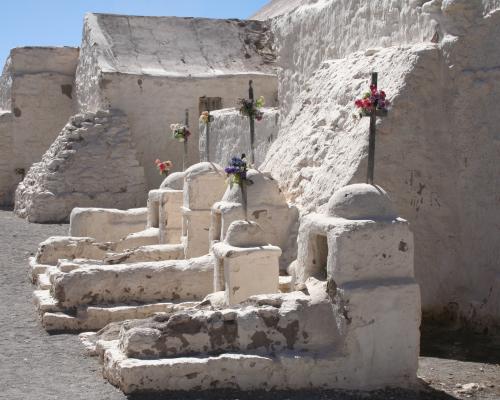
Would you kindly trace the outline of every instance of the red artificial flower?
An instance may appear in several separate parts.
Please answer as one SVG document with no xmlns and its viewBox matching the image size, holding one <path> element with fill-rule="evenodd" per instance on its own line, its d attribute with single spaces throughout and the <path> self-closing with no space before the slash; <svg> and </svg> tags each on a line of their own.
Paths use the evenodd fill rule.
<svg viewBox="0 0 500 400">
<path fill-rule="evenodd" d="M 365 99 L 363 102 L 363 108 L 368 108 L 372 107 L 372 103 L 370 99 Z"/>
<path fill-rule="evenodd" d="M 160 163 L 159 166 L 160 171 L 163 172 L 165 171 L 166 167 L 164 163 Z"/>
<path fill-rule="evenodd" d="M 376 93 L 377 91 L 377 86 L 373 84 L 371 84 L 370 87 L 370 89 L 372 93 Z"/>
<path fill-rule="evenodd" d="M 363 106 L 363 100 L 359 99 L 355 101 L 355 105 L 359 108 L 362 108 Z"/>
</svg>

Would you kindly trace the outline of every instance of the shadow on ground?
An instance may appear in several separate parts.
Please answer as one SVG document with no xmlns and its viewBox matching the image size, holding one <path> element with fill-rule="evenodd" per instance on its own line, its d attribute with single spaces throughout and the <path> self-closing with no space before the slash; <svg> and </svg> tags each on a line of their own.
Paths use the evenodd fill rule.
<svg viewBox="0 0 500 400">
<path fill-rule="evenodd" d="M 422 382 L 419 390 L 408 390 L 396 389 L 367 392 L 354 392 L 330 390 L 278 391 L 244 391 L 220 390 L 197 392 L 166 392 L 161 394 L 155 393 L 146 393 L 133 395 L 129 395 L 126 399 L 133 400 L 226 400 L 275 400 L 279 399 L 294 400 L 401 400 L 456 400 L 456 398 L 445 393 L 429 387 Z"/>
<path fill-rule="evenodd" d="M 465 329 L 452 330 L 447 327 L 440 326 L 435 324 L 424 324 L 421 330 L 421 356 L 438 358 L 451 359 L 460 361 L 486 363 L 489 364 L 500 364 L 500 337 L 478 334 Z"/>
</svg>

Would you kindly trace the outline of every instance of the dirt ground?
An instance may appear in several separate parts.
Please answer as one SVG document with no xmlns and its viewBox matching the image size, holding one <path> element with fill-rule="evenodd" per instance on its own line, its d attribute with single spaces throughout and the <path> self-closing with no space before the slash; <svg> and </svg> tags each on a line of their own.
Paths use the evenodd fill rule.
<svg viewBox="0 0 500 400">
<path fill-rule="evenodd" d="M 28 280 L 28 259 L 36 250 L 38 243 L 50 236 L 66 234 L 68 227 L 63 225 L 42 225 L 30 224 L 15 217 L 9 210 L 0 210 L 0 399 L 13 400 L 123 400 L 128 398 L 106 382 L 101 376 L 97 359 L 86 356 L 76 335 L 49 335 L 40 328 L 31 298 L 33 289 Z M 328 391 L 288 392 L 253 392 L 237 393 L 226 391 L 203 393 L 174 393 L 158 395 L 144 395 L 128 397 L 132 400 L 165 399 L 238 399 L 242 400 L 319 399 L 417 400 L 426 399 L 500 399 L 500 344 L 498 340 L 456 332 L 452 334 L 438 329 L 425 328 L 423 332 L 422 353 L 419 372 L 420 384 L 413 391 L 389 390 L 367 393 L 359 393 Z"/>
</svg>

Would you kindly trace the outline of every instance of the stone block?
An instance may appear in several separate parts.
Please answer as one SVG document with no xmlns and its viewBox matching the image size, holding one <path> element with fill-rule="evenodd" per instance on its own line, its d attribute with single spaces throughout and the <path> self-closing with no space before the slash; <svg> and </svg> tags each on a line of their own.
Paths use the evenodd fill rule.
<svg viewBox="0 0 500 400">
<path fill-rule="evenodd" d="M 102 242 L 115 242 L 124 238 L 129 234 L 141 231 L 145 228 L 147 220 L 147 208 L 142 208 L 125 210 L 94 208 L 74 208 L 70 215 L 70 235 L 76 237 L 90 237 Z"/>
<path fill-rule="evenodd" d="M 262 230 L 257 224 L 244 221 L 236 221 L 231 224 L 224 242 L 215 243 L 211 249 L 216 259 L 214 276 L 215 290 L 225 290 L 225 296 L 226 304 L 232 305 L 237 304 L 253 295 L 277 293 L 279 289 L 279 258 L 282 254 L 280 247 L 265 245 Z M 224 281 L 222 287 L 222 276 Z"/>
</svg>

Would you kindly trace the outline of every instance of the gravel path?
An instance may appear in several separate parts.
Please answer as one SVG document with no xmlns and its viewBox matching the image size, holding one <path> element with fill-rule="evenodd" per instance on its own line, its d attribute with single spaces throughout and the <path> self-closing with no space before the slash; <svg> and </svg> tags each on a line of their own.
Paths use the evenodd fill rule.
<svg viewBox="0 0 500 400">
<path fill-rule="evenodd" d="M 13 400 L 124 400 L 128 398 L 101 378 L 100 366 L 95 358 L 86 357 L 76 335 L 49 335 L 40 328 L 31 298 L 33 289 L 27 278 L 29 257 L 34 254 L 39 243 L 51 235 L 66 235 L 67 225 L 42 225 L 30 224 L 14 216 L 11 211 L 0 211 L 0 399 Z M 235 393 L 229 392 L 150 395 L 135 396 L 130 398 L 134 400 L 161 399 L 228 399 L 269 400 L 288 399 L 292 400 L 307 399 L 343 400 L 360 399 L 383 400 L 416 399 L 479 399 L 500 400 L 500 367 L 490 359 L 489 364 L 471 363 L 428 357 L 422 357 L 419 374 L 423 381 L 418 391 L 385 391 L 369 394 L 357 394 L 341 392 L 325 392 Z M 478 388 L 464 390 L 456 385 L 478 383 Z"/>
</svg>

